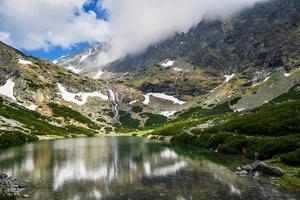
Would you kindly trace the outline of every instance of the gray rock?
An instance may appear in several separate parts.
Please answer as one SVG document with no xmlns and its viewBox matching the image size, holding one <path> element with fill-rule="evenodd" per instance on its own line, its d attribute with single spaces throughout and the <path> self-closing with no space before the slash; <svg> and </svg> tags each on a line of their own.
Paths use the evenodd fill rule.
<svg viewBox="0 0 300 200">
<path fill-rule="evenodd" d="M 280 177 L 284 175 L 284 171 L 281 168 L 277 167 L 268 166 L 268 165 L 262 162 L 260 162 L 259 166 L 257 168 L 258 171 L 261 171 L 266 174 L 278 176 Z"/>
</svg>

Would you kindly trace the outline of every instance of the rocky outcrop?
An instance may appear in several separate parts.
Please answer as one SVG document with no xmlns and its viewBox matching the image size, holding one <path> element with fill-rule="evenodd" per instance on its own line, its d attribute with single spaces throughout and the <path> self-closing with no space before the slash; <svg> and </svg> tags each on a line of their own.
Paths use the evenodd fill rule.
<svg viewBox="0 0 300 200">
<path fill-rule="evenodd" d="M 252 163 L 251 164 L 238 167 L 237 166 L 236 173 L 237 175 L 246 176 L 252 176 L 257 177 L 262 174 L 268 174 L 266 175 L 276 176 L 280 177 L 284 175 L 284 171 L 281 168 L 275 167 L 270 166 L 263 162 L 257 161 L 256 161 Z"/>
<path fill-rule="evenodd" d="M 28 198 L 29 196 L 29 195 L 26 190 L 25 185 L 24 183 L 20 183 L 20 182 L 13 178 L 8 176 L 7 174 L 1 173 L 0 176 L 0 199 L 13 200 L 17 199 L 17 197 Z"/>
</svg>

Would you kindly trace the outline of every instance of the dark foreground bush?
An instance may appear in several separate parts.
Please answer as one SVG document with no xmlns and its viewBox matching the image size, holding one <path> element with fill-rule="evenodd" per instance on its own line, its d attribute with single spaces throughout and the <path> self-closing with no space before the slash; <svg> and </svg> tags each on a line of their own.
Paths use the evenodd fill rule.
<svg viewBox="0 0 300 200">
<path fill-rule="evenodd" d="M 14 145 L 23 144 L 27 142 L 33 142 L 38 141 L 38 137 L 37 136 L 24 133 L 18 131 L 8 132 L 10 131 L 6 131 L 1 133 L 0 134 L 0 146 L 7 146 Z"/>
<path fill-rule="evenodd" d="M 300 149 L 297 150 L 293 152 L 288 153 L 282 156 L 281 157 L 281 161 L 286 164 L 294 166 L 300 166 Z"/>
</svg>

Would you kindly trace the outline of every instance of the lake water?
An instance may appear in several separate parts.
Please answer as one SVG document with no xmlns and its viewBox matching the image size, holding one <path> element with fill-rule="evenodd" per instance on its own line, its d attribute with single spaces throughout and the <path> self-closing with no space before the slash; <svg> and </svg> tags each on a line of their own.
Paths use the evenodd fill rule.
<svg viewBox="0 0 300 200">
<path fill-rule="evenodd" d="M 268 178 L 255 179 L 246 177 L 239 177 L 222 164 L 236 161 L 236 157 L 228 157 L 213 152 L 201 151 L 196 154 L 189 149 L 170 145 L 149 139 L 130 137 L 101 137 L 99 138 L 85 138 L 47 141 L 10 148 L 0 151 L 0 171 L 22 180 L 27 180 L 30 187 L 30 199 L 39 200 L 131 200 L 218 200 L 230 200 L 243 199 L 248 200 L 297 199 L 297 194 L 289 194 L 278 187 L 270 184 Z"/>
</svg>

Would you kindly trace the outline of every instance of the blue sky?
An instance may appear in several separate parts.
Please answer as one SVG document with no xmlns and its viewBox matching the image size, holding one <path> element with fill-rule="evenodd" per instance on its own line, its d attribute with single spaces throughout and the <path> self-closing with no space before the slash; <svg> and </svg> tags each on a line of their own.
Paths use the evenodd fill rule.
<svg viewBox="0 0 300 200">
<path fill-rule="evenodd" d="M 63 48 L 59 46 L 52 46 L 48 49 L 46 50 L 42 48 L 35 50 L 28 50 L 21 48 L 20 50 L 25 53 L 25 54 L 44 59 L 52 61 L 53 60 L 63 56 L 71 55 L 79 51 L 92 45 L 91 43 L 87 42 L 82 42 L 80 43 L 74 44 L 70 47 L 66 48 Z M 91 11 L 95 12 L 98 20 L 107 20 L 108 15 L 106 11 L 105 10 L 98 7 L 97 6 L 97 2 L 101 3 L 101 0 L 93 0 L 88 4 L 84 4 L 83 7 L 84 11 L 87 12 Z"/>
</svg>

